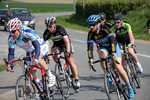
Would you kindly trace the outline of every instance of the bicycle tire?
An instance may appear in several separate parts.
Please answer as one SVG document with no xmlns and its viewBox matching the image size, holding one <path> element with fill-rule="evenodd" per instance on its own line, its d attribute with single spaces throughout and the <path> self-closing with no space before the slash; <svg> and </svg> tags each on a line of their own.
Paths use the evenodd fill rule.
<svg viewBox="0 0 150 100">
<path fill-rule="evenodd" d="M 50 100 L 65 100 L 65 98 L 63 88 L 60 80 L 59 77 L 55 72 L 51 71 L 54 76 L 55 74 L 56 80 L 55 85 L 51 87 L 49 87 L 50 96 Z"/>
<path fill-rule="evenodd" d="M 61 83 L 63 87 L 64 97 L 67 98 L 68 98 L 70 93 L 69 94 L 70 87 L 70 83 L 68 79 L 68 78 L 65 73 L 67 72 L 65 71 L 62 73 L 60 73 L 61 68 L 59 64 L 57 63 L 56 62 L 55 69 L 55 73 L 59 76 Z"/>
<path fill-rule="evenodd" d="M 109 73 L 108 71 L 105 71 L 104 76 L 104 85 L 108 99 L 111 100 L 120 100 L 120 94 L 118 88 L 114 79 Z M 112 82 L 112 86 L 109 86 L 109 76 L 111 78 Z"/>
<path fill-rule="evenodd" d="M 35 100 L 37 97 L 37 93 L 36 88 L 33 83 L 30 79 L 29 77 L 25 77 L 25 75 L 23 75 L 19 77 L 16 82 L 16 87 L 15 92 L 16 96 L 16 100 Z"/>
<path fill-rule="evenodd" d="M 141 88 L 141 84 L 140 80 L 138 67 L 136 65 L 132 59 L 132 62 L 134 66 L 133 68 L 134 76 L 135 81 L 136 85 L 137 88 Z"/>
<path fill-rule="evenodd" d="M 126 67 L 126 72 L 130 83 L 132 88 L 133 88 L 134 93 L 136 94 L 136 86 L 134 76 L 133 66 L 131 60 L 127 59 L 126 62 L 125 60 L 126 66 L 128 66 L 130 71 L 129 72 L 127 68 Z"/>
</svg>

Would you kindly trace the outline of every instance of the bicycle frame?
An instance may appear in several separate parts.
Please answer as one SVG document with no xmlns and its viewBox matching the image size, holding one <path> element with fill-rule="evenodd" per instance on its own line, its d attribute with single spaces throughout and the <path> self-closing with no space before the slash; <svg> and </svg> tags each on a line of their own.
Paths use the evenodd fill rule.
<svg viewBox="0 0 150 100">
<path fill-rule="evenodd" d="M 119 100 L 120 100 L 120 96 L 121 98 L 120 94 L 124 94 L 123 95 L 125 99 L 125 100 L 129 100 L 127 99 L 129 98 L 122 86 L 121 81 L 120 83 L 120 77 L 118 76 L 117 78 L 116 75 L 117 73 L 119 76 L 119 73 L 115 70 L 114 61 L 118 64 L 120 63 L 118 62 L 117 61 L 112 54 L 112 57 L 110 54 L 108 57 L 104 58 L 101 59 L 93 62 L 93 64 L 100 62 L 105 61 L 106 69 L 105 70 L 105 74 L 104 75 L 108 74 L 107 75 L 108 77 L 109 75 L 114 82 L 115 80 L 115 83 L 119 91 L 118 93 L 117 91 L 118 99 Z M 105 83 L 105 75 L 104 77 L 104 82 L 105 88 L 108 87 Z M 95 68 L 92 66 L 91 67 L 94 72 L 96 72 Z M 109 99 L 110 99 L 109 93 L 107 92 L 106 92 Z M 118 77 L 119 79 L 119 80 L 117 79 Z"/>
</svg>

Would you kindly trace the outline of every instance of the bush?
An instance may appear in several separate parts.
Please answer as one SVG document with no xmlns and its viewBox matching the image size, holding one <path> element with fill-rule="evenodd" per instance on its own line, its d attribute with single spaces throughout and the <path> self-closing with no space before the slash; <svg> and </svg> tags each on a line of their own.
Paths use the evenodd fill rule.
<svg viewBox="0 0 150 100">
<path fill-rule="evenodd" d="M 130 11 L 139 7 L 140 6 L 141 6 L 145 3 L 149 1 L 147 0 L 114 0 L 116 1 L 112 0 L 86 0 L 85 12 L 85 16 L 88 16 L 92 14 L 96 14 L 102 12 L 103 12 L 107 15 L 107 19 L 111 19 L 113 14 L 115 13 L 119 13 L 120 12 L 124 14 L 126 14 Z M 76 14 L 78 15 L 82 15 L 83 13 L 83 0 L 77 0 L 76 7 Z"/>
</svg>

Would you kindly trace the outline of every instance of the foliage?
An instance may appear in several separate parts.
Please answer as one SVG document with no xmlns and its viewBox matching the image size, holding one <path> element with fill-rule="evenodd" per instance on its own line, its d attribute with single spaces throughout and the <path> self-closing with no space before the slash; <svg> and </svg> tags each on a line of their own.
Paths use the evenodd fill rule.
<svg viewBox="0 0 150 100">
<path fill-rule="evenodd" d="M 113 14 L 115 13 L 122 12 L 123 14 L 127 14 L 129 11 L 133 10 L 146 3 L 149 0 L 86 0 L 85 13 L 86 16 L 88 16 L 92 14 L 96 14 L 102 12 L 103 12 L 107 15 L 107 19 L 111 19 Z M 83 11 L 83 0 L 77 0 L 76 9 L 76 14 L 81 15 L 82 15 Z"/>
</svg>

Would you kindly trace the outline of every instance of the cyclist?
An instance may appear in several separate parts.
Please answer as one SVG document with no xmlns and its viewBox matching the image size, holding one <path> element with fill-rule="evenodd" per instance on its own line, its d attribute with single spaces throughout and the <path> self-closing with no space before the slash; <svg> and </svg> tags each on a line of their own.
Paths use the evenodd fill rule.
<svg viewBox="0 0 150 100">
<path fill-rule="evenodd" d="M 117 40 L 120 45 L 125 44 L 128 46 L 126 47 L 133 47 L 133 48 L 128 48 L 128 51 L 130 55 L 131 55 L 133 59 L 136 63 L 137 67 L 138 65 L 139 73 L 141 73 L 143 72 L 143 69 L 141 65 L 138 60 L 137 55 L 135 54 L 133 49 L 134 47 L 134 36 L 133 36 L 130 24 L 127 24 L 129 23 L 123 21 L 123 14 L 121 13 L 117 13 L 113 15 L 113 20 L 115 25 L 111 28 L 111 30 L 115 35 Z M 123 49 L 122 51 L 121 49 L 122 55 L 122 59 L 123 57 L 122 63 L 124 67 L 125 65 L 125 60 L 123 52 Z M 122 45 L 121 48 L 122 49 Z"/>
<path fill-rule="evenodd" d="M 35 64 L 39 64 L 43 69 L 45 69 L 49 77 L 49 87 L 53 86 L 55 83 L 55 77 L 50 71 L 50 70 L 45 62 L 42 58 L 45 57 L 48 51 L 48 47 L 46 43 L 36 32 L 31 29 L 28 29 L 28 32 L 25 32 L 23 29 L 21 20 L 17 18 L 13 18 L 15 19 L 12 19 L 8 22 L 7 27 L 10 33 L 8 40 L 9 44 L 9 48 L 8 59 L 9 61 L 14 60 L 15 45 L 16 45 L 22 48 L 26 51 L 26 56 L 27 54 L 28 56 L 30 51 L 34 56 L 35 62 Z M 34 76 L 32 77 L 36 77 L 36 68 L 31 68 L 33 67 L 29 68 L 29 71 L 30 69 L 32 75 Z M 12 68 L 13 70 L 13 65 L 11 62 L 11 64 L 7 66 L 7 70 L 10 71 Z M 28 62 L 31 63 L 30 60 L 32 59 L 28 59 Z"/>
<path fill-rule="evenodd" d="M 98 13 L 98 14 L 101 18 L 101 24 L 104 25 L 104 24 L 110 28 L 112 27 L 112 23 L 107 20 L 106 19 L 106 14 L 102 12 L 103 13 Z"/>
<path fill-rule="evenodd" d="M 80 85 L 78 76 L 78 72 L 76 64 L 75 65 L 73 56 L 74 52 L 73 46 L 69 37 L 69 36 L 66 31 L 64 27 L 60 25 L 56 25 L 56 18 L 54 17 L 47 17 L 45 20 L 46 30 L 44 32 L 43 37 L 44 39 L 48 45 L 49 47 L 49 39 L 53 41 L 53 46 L 51 48 L 51 53 L 56 52 L 62 51 L 65 48 L 67 51 L 67 55 L 65 56 L 67 61 L 71 67 L 72 72 L 74 76 L 74 80 L 76 84 L 76 88 L 78 92 L 79 91 Z M 57 62 L 57 57 L 55 56 L 53 56 L 54 61 Z"/>
<path fill-rule="evenodd" d="M 129 98 L 133 98 L 134 97 L 134 93 L 133 89 L 130 84 L 128 77 L 124 69 L 122 68 L 121 63 L 121 54 L 119 46 L 115 39 L 114 35 L 106 25 L 101 25 L 101 17 L 98 15 L 92 15 L 88 17 L 87 22 L 89 23 L 90 29 L 89 34 L 88 32 L 87 46 L 89 62 L 90 67 L 91 66 L 93 66 L 93 45 L 94 43 L 99 44 L 100 48 L 99 46 L 99 59 L 104 58 L 110 54 L 113 54 L 117 60 L 120 64 L 116 64 L 118 63 L 114 62 L 115 67 L 118 71 L 120 74 L 120 75 L 127 85 L 128 86 L 129 94 Z M 100 64 L 104 71 L 105 71 L 106 67 L 105 65 L 105 61 L 102 61 Z"/>
<path fill-rule="evenodd" d="M 147 23 L 147 27 L 149 35 L 150 38 L 150 20 L 148 20 Z"/>
</svg>

